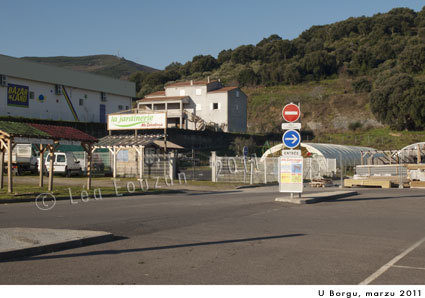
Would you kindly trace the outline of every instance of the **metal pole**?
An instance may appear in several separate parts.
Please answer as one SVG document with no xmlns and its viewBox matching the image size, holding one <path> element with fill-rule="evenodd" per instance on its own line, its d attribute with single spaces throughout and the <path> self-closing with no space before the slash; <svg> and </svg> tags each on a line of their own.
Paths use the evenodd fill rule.
<svg viewBox="0 0 425 298">
<path fill-rule="evenodd" d="M 250 183 L 252 186 L 253 182 L 253 163 L 251 159 L 250 164 Z"/>
<path fill-rule="evenodd" d="M 212 182 L 217 182 L 217 162 L 216 153 L 217 152 L 213 151 L 211 153 L 211 160 Z"/>
</svg>

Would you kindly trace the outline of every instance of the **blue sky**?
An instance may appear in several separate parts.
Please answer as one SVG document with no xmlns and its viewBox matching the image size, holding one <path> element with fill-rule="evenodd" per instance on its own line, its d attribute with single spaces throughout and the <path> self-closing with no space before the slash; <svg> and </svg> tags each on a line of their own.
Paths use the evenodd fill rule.
<svg viewBox="0 0 425 298">
<path fill-rule="evenodd" d="M 424 0 L 296 0 L 255 0 L 202 1 L 188 0 L 171 1 L 159 0 L 122 0 L 118 1 L 82 0 L 65 1 L 61 0 L 1 0 L 0 21 L 2 31 L 0 38 L 0 54 L 17 57 L 28 56 L 79 56 L 99 54 L 108 54 L 117 55 L 144 65 L 162 69 L 173 61 L 185 62 L 199 54 L 210 54 L 216 57 L 222 49 L 234 48 L 243 44 L 256 44 L 264 37 L 276 34 L 288 39 L 296 38 L 300 33 L 313 25 L 327 24 L 346 19 L 351 16 L 370 16 L 379 12 L 386 12 L 395 7 L 409 7 L 419 12 L 425 4 Z"/>
</svg>

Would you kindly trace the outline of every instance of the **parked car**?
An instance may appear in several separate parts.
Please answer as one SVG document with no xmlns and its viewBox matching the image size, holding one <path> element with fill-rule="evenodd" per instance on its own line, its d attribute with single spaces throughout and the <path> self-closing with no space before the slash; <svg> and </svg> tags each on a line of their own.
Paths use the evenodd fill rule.
<svg viewBox="0 0 425 298">
<path fill-rule="evenodd" d="M 12 166 L 13 172 L 17 175 L 21 175 L 25 172 L 29 172 L 33 173 L 33 174 L 37 172 L 37 158 L 31 144 L 17 144 L 12 151 Z M 7 164 L 6 166 L 5 168 L 7 168 Z"/>
<path fill-rule="evenodd" d="M 82 169 L 80 163 L 76 158 L 72 152 L 54 152 L 53 170 L 54 174 L 61 174 L 65 175 L 69 177 L 74 174 L 81 175 L 82 173 Z M 50 153 L 45 158 L 43 170 L 44 173 L 48 173 L 50 165 Z"/>
</svg>

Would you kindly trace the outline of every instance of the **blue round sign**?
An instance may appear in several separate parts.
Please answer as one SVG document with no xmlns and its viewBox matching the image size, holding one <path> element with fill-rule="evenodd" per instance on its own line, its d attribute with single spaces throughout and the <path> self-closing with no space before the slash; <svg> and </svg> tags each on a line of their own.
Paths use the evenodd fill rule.
<svg viewBox="0 0 425 298">
<path fill-rule="evenodd" d="M 243 154 L 244 156 L 248 156 L 248 148 L 249 147 L 245 146 L 243 148 Z"/>
<path fill-rule="evenodd" d="M 283 135 L 282 140 L 284 144 L 287 148 L 293 148 L 297 147 L 300 143 L 301 141 L 301 137 L 299 132 L 295 130 L 287 130 Z"/>
</svg>

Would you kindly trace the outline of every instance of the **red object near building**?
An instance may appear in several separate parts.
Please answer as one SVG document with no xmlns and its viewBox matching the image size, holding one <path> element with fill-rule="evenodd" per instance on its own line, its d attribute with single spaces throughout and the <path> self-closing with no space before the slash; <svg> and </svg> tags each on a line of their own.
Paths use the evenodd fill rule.
<svg viewBox="0 0 425 298">
<path fill-rule="evenodd" d="M 288 122 L 294 122 L 298 120 L 300 116 L 300 110 L 298 106 L 298 105 L 292 103 L 285 105 L 285 106 L 282 111 L 282 115 L 284 120 Z"/>
</svg>

